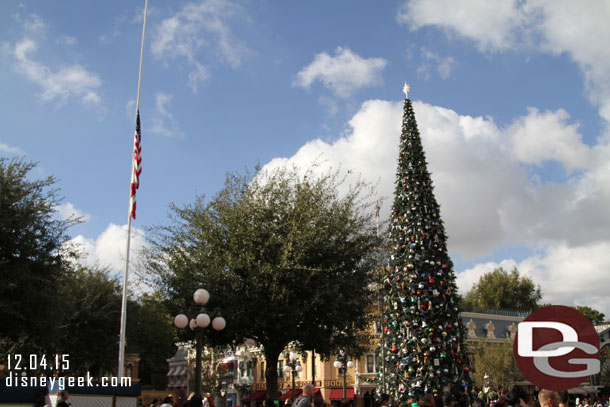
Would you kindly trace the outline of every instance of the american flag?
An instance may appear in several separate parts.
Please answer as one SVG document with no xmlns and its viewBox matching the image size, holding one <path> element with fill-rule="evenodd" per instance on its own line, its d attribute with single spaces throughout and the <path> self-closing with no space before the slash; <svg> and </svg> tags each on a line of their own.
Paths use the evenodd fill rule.
<svg viewBox="0 0 610 407">
<path fill-rule="evenodd" d="M 131 184 L 130 189 L 131 189 L 130 196 L 130 213 L 133 219 L 137 218 L 136 217 L 136 191 L 139 187 L 139 178 L 142 170 L 141 163 L 142 159 L 141 150 L 141 139 L 140 118 L 139 111 L 138 109 L 136 119 L 136 125 L 134 137 L 134 149 L 133 164 Z"/>
</svg>

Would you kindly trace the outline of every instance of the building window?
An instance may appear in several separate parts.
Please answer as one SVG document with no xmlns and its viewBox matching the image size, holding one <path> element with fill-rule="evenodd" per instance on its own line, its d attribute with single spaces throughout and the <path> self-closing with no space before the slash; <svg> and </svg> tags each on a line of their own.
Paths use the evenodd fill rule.
<svg viewBox="0 0 610 407">
<path fill-rule="evenodd" d="M 277 367 L 278 377 L 283 377 L 283 360 L 279 360 L 278 363 Z"/>
<path fill-rule="evenodd" d="M 370 354 L 368 355 L 366 355 L 366 372 L 369 373 L 374 373 L 375 371 L 375 360 L 374 355 Z"/>
<path fill-rule="evenodd" d="M 312 367 L 313 375 L 312 380 L 316 380 L 315 379 L 317 373 L 316 370 L 316 366 L 315 357 L 312 353 Z"/>
<path fill-rule="evenodd" d="M 247 377 L 251 377 L 252 376 L 253 366 L 252 361 L 248 361 L 246 367 L 247 373 Z"/>
<path fill-rule="evenodd" d="M 261 365 L 260 372 L 260 376 L 259 381 L 264 381 L 265 379 L 265 362 L 261 362 L 260 367 Z"/>
</svg>

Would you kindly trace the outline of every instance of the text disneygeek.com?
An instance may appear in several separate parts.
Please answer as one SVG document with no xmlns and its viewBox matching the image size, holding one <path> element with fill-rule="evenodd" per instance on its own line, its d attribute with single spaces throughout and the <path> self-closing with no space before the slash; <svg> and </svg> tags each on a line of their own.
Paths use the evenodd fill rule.
<svg viewBox="0 0 610 407">
<path fill-rule="evenodd" d="M 55 384 L 59 390 L 64 390 L 68 387 L 91 387 L 89 388 L 127 387 L 131 386 L 131 377 L 104 377 L 94 380 L 88 373 L 86 377 L 62 377 L 47 377 L 43 376 L 39 377 L 33 377 L 23 376 L 16 374 L 12 374 L 5 378 L 6 387 L 46 387 L 55 388 Z"/>
</svg>

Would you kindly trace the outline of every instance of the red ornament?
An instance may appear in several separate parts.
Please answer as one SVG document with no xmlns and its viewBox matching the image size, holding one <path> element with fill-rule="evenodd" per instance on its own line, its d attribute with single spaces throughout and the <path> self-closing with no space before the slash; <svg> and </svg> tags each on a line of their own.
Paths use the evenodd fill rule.
<svg viewBox="0 0 610 407">
<path fill-rule="evenodd" d="M 434 284 L 434 282 L 435 282 L 433 278 L 430 278 L 429 281 L 430 284 Z"/>
</svg>

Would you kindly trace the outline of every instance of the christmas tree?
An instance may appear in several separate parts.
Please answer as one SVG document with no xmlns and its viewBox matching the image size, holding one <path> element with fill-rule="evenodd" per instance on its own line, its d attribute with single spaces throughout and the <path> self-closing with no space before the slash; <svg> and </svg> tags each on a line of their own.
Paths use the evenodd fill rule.
<svg viewBox="0 0 610 407">
<path fill-rule="evenodd" d="M 411 101 L 408 97 L 409 86 L 405 84 L 405 100 L 394 201 L 390 226 L 391 254 L 388 274 L 385 280 L 386 294 L 384 316 L 385 357 L 384 361 L 385 383 L 389 392 L 398 401 L 404 401 L 411 397 L 418 399 L 428 393 L 440 395 L 447 390 L 464 393 L 470 391 L 471 383 L 467 355 L 464 343 L 465 337 L 461 319 L 453 266 L 446 249 L 446 236 L 429 174 Z"/>
</svg>

